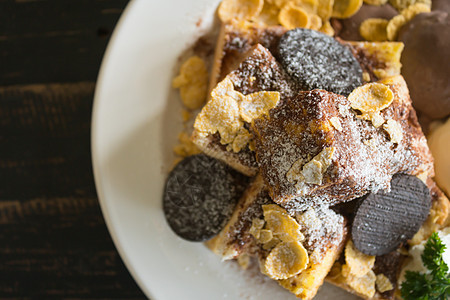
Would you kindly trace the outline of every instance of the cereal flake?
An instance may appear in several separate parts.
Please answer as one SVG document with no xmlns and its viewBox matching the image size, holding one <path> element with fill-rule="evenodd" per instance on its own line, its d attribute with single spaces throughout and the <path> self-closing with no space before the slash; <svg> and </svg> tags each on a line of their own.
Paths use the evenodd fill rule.
<svg viewBox="0 0 450 300">
<path fill-rule="evenodd" d="M 396 40 L 401 27 L 407 22 L 406 18 L 403 15 L 399 14 L 391 19 L 388 23 L 386 28 L 388 40 L 392 41 Z"/>
<path fill-rule="evenodd" d="M 379 292 L 384 293 L 384 292 L 392 290 L 394 288 L 392 284 L 388 278 L 383 274 L 379 274 L 377 275 L 376 276 L 376 287 Z"/>
<path fill-rule="evenodd" d="M 348 18 L 355 14 L 361 7 L 363 2 L 363 0 L 347 0 L 345 1 L 334 1 L 333 7 L 333 11 L 332 16 L 338 18 Z"/>
<path fill-rule="evenodd" d="M 258 92 L 246 95 L 234 90 L 233 82 L 227 77 L 218 83 L 211 93 L 211 99 L 203 108 L 195 120 L 194 127 L 201 135 L 205 136 L 219 132 L 222 144 L 227 145 L 227 151 L 231 151 L 238 152 L 252 142 L 252 136 L 244 126 L 244 121 L 249 123 L 264 114 L 267 114 L 270 109 L 277 105 L 279 98 L 279 92 Z"/>
<path fill-rule="evenodd" d="M 228 22 L 234 19 L 243 20 L 251 20 L 257 17 L 261 12 L 264 4 L 264 0 L 223 0 L 220 5 L 218 9 L 218 16 L 222 22 Z"/>
<path fill-rule="evenodd" d="M 171 85 L 175 88 L 179 88 L 182 102 L 188 109 L 196 109 L 201 107 L 206 100 L 208 77 L 208 73 L 205 62 L 199 56 L 192 56 L 185 62 L 181 66 L 179 75 L 174 78 Z"/>
<path fill-rule="evenodd" d="M 308 254 L 306 250 L 301 243 L 297 242 L 281 242 L 273 249 L 265 260 L 264 265 L 264 270 L 263 272 L 273 279 L 277 280 L 286 279 L 291 277 L 299 273 L 307 267 L 309 259 L 308 258 Z"/>
<path fill-rule="evenodd" d="M 274 236 L 285 242 L 298 241 L 303 241 L 304 237 L 300 230 L 301 228 L 295 219 L 288 215 L 286 210 L 275 204 L 262 205 L 264 216 L 266 223 L 266 228 L 270 230 Z"/>
<path fill-rule="evenodd" d="M 342 129 L 342 126 L 340 122 L 340 119 L 337 117 L 331 117 L 333 118 L 329 118 L 331 119 L 329 120 L 331 124 L 336 130 L 341 131 L 342 131 L 343 127 Z"/>
<path fill-rule="evenodd" d="M 356 277 L 362 277 L 368 273 L 373 268 L 375 261 L 375 256 L 370 256 L 363 253 L 356 249 L 352 241 L 350 240 L 346 243 L 345 252 L 345 260 L 348 267 L 349 274 L 350 274 Z"/>
<path fill-rule="evenodd" d="M 372 298 L 375 294 L 375 286 L 376 276 L 372 270 L 371 269 L 368 273 L 361 277 L 357 277 L 350 274 L 346 277 L 345 278 L 347 284 L 357 292 L 361 294 L 370 298 Z"/>
<path fill-rule="evenodd" d="M 332 158 L 335 151 L 335 147 L 326 147 L 317 155 L 310 161 L 303 165 L 303 160 L 300 159 L 293 164 L 288 172 L 287 171 L 286 177 L 289 182 L 295 182 L 316 184 L 320 185 L 321 183 L 322 185 L 323 175 L 327 169 L 331 164 Z"/>
<path fill-rule="evenodd" d="M 383 125 L 383 129 L 389 134 L 391 142 L 393 143 L 397 143 L 397 144 L 402 140 L 403 136 L 402 128 L 400 124 L 394 120 L 390 119 Z"/>
<path fill-rule="evenodd" d="M 290 30 L 298 27 L 307 28 L 310 26 L 310 18 L 308 14 L 305 10 L 291 2 L 289 2 L 281 9 L 278 18 L 279 23 L 284 27 Z"/>
<path fill-rule="evenodd" d="M 372 125 L 377 128 L 384 124 L 385 123 L 385 119 L 381 116 L 379 112 L 370 112 L 368 113 L 363 113 L 362 115 L 358 115 L 357 118 L 371 121 Z"/>
<path fill-rule="evenodd" d="M 361 86 L 352 91 L 348 98 L 350 102 L 353 109 L 361 111 L 363 113 L 376 112 L 381 110 L 389 106 L 393 102 L 394 97 L 393 93 L 389 87 L 383 84 L 379 83 L 368 83 Z"/>
<path fill-rule="evenodd" d="M 359 30 L 360 35 L 366 40 L 369 41 L 386 41 L 387 39 L 387 29 L 386 29 L 389 22 L 388 20 L 379 18 L 369 18 L 367 19 L 361 23 Z"/>
<path fill-rule="evenodd" d="M 389 1 L 385 0 L 364 0 L 365 5 L 366 4 L 378 6 L 386 4 Z"/>
<path fill-rule="evenodd" d="M 427 5 L 429 7 L 431 7 L 432 1 L 430 0 L 389 0 L 389 3 L 395 8 L 399 11 L 401 11 L 414 4 L 419 3 Z"/>
</svg>

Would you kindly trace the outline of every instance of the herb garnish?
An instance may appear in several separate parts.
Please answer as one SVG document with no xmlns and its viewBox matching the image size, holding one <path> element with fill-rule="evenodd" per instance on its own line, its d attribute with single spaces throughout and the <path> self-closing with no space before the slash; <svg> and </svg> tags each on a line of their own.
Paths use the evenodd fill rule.
<svg viewBox="0 0 450 300">
<path fill-rule="evenodd" d="M 423 274 L 416 272 L 406 271 L 405 276 L 405 280 L 401 287 L 401 295 L 406 300 L 447 300 L 450 296 L 450 279 L 449 268 L 443 259 L 443 253 L 446 247 L 442 242 L 436 232 L 434 232 L 425 244 L 424 250 L 421 256 L 423 264 L 430 272 L 429 274 Z"/>
</svg>

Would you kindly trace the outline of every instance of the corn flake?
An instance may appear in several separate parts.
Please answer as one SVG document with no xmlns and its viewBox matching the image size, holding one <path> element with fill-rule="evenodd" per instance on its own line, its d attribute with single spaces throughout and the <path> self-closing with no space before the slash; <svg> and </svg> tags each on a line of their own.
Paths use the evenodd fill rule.
<svg viewBox="0 0 450 300">
<path fill-rule="evenodd" d="M 279 24 L 278 19 L 278 15 L 280 10 L 276 5 L 272 4 L 265 0 L 263 8 L 257 19 L 260 22 L 266 25 L 267 26 L 272 26 L 277 25 Z"/>
<path fill-rule="evenodd" d="M 389 0 L 389 3 L 395 8 L 399 11 L 401 11 L 414 4 L 419 3 L 427 5 L 429 7 L 431 7 L 432 1 L 430 0 Z"/>
<path fill-rule="evenodd" d="M 252 224 L 249 230 L 249 233 L 254 237 L 257 239 L 261 238 L 260 237 L 260 232 L 263 227 L 264 227 L 265 221 L 261 219 L 257 218 L 255 218 L 252 220 Z"/>
<path fill-rule="evenodd" d="M 335 0 L 334 3 L 332 16 L 338 18 L 348 18 L 355 14 L 361 7 L 362 6 L 363 0 Z"/>
<path fill-rule="evenodd" d="M 322 20 L 319 16 L 314 14 L 310 16 L 310 29 L 316 30 L 320 30 L 322 27 Z"/>
<path fill-rule="evenodd" d="M 319 30 L 321 32 L 329 36 L 334 36 L 335 32 L 329 21 L 326 21 Z"/>
<path fill-rule="evenodd" d="M 392 284 L 388 278 L 383 274 L 380 274 L 376 275 L 376 286 L 377 290 L 381 293 L 392 290 L 394 288 Z"/>
<path fill-rule="evenodd" d="M 268 242 L 263 244 L 262 248 L 265 250 L 270 250 L 274 248 L 274 247 L 280 243 L 281 243 L 281 240 L 279 238 L 275 237 L 274 237 Z"/>
<path fill-rule="evenodd" d="M 378 6 L 386 4 L 389 1 L 385 0 L 364 0 L 364 2 L 365 4 Z"/>
<path fill-rule="evenodd" d="M 360 34 L 365 40 L 372 41 L 386 41 L 387 39 L 387 33 L 386 29 L 389 21 L 384 19 L 378 18 L 369 18 L 362 22 L 359 29 Z"/>
<path fill-rule="evenodd" d="M 264 263 L 264 273 L 273 279 L 277 280 L 286 279 L 291 277 L 299 273 L 307 267 L 309 259 L 308 258 L 308 254 L 306 250 L 301 243 L 297 242 L 281 242 L 270 252 Z"/>
<path fill-rule="evenodd" d="M 174 153 L 182 157 L 185 157 L 201 153 L 201 152 L 198 148 L 191 140 L 189 136 L 186 132 L 181 132 L 178 137 L 179 142 L 180 143 L 173 148 Z"/>
<path fill-rule="evenodd" d="M 393 101 L 394 97 L 393 93 L 389 87 L 383 84 L 379 83 L 368 83 L 361 86 L 352 91 L 348 97 L 351 104 L 350 105 L 353 109 L 361 111 L 363 113 L 376 112 L 381 110 L 389 106 Z"/>
<path fill-rule="evenodd" d="M 397 37 L 401 27 L 407 22 L 406 18 L 404 16 L 400 14 L 392 18 L 388 23 L 387 28 L 386 26 L 387 36 L 388 40 L 392 41 L 397 39 Z"/>
<path fill-rule="evenodd" d="M 193 56 L 183 63 L 180 69 L 180 74 L 173 79 L 172 84 L 173 88 L 179 88 L 182 102 L 188 109 L 196 109 L 201 107 L 206 100 L 208 77 L 208 73 L 205 62 L 199 56 Z"/>
<path fill-rule="evenodd" d="M 352 45 L 358 48 L 361 48 L 370 55 L 374 55 L 378 61 L 382 63 L 383 67 L 379 68 L 374 68 L 373 73 L 380 79 L 382 79 L 400 74 L 401 64 L 400 60 L 401 56 L 404 46 L 404 44 L 400 42 L 380 42 L 376 43 L 368 42 L 351 42 Z"/>
<path fill-rule="evenodd" d="M 371 78 L 369 73 L 367 72 L 363 72 L 363 76 L 362 77 L 364 82 L 367 83 L 371 81 Z"/>
<path fill-rule="evenodd" d="M 343 127 L 342 129 L 342 126 L 340 122 L 340 119 L 337 117 L 331 117 L 333 118 L 329 118 L 331 119 L 329 120 L 331 124 L 336 130 L 341 131 L 342 131 Z"/>
<path fill-rule="evenodd" d="M 279 8 L 281 8 L 288 3 L 292 1 L 290 0 L 268 0 L 268 2 L 270 2 L 275 5 Z"/>
<path fill-rule="evenodd" d="M 266 229 L 262 229 L 260 232 L 260 236 L 258 240 L 259 243 L 265 244 L 269 242 L 273 239 L 273 234 L 271 230 Z"/>
<path fill-rule="evenodd" d="M 371 269 L 368 273 L 361 277 L 357 277 L 350 274 L 346 277 L 345 278 L 346 283 L 357 292 L 361 294 L 370 298 L 372 298 L 375 294 L 375 286 L 376 276 L 372 270 Z"/>
<path fill-rule="evenodd" d="M 398 143 L 402 140 L 403 136 L 402 129 L 401 125 L 397 122 L 394 120 L 390 119 L 383 125 L 383 129 L 389 134 L 391 142 L 394 143 Z"/>
<path fill-rule="evenodd" d="M 346 245 L 345 250 L 345 260 L 348 267 L 348 273 L 356 277 L 362 277 L 368 273 L 373 268 L 375 261 L 375 256 L 370 256 L 363 253 L 356 249 L 352 241 L 349 240 Z"/>
<path fill-rule="evenodd" d="M 282 208 L 277 205 L 274 204 L 262 205 L 263 210 L 264 218 L 266 222 L 266 228 L 272 231 L 272 234 L 277 237 L 281 240 L 285 242 L 296 241 L 300 241 L 304 240 L 304 237 L 300 230 L 301 228 L 295 219 L 288 215 L 288 213 Z"/>
<path fill-rule="evenodd" d="M 311 161 L 304 165 L 303 169 L 302 170 L 302 174 L 305 178 L 305 182 L 308 183 L 320 185 L 322 182 L 322 164 L 320 161 L 316 160 L 311 160 Z"/>
<path fill-rule="evenodd" d="M 311 15 L 316 14 L 317 12 L 318 7 L 319 3 L 318 0 L 294 0 L 295 4 L 300 7 L 306 12 Z"/>
<path fill-rule="evenodd" d="M 262 115 L 268 113 L 268 110 L 275 106 L 279 100 L 279 92 L 259 92 L 246 95 L 234 90 L 233 82 L 227 77 L 218 83 L 211 93 L 211 99 L 203 108 L 195 120 L 194 127 L 201 135 L 205 136 L 219 132 L 222 144 L 227 145 L 227 151 L 231 151 L 238 152 L 247 145 L 252 144 L 252 136 L 244 126 L 244 121 L 250 122 Z"/>
<path fill-rule="evenodd" d="M 333 8 L 335 0 L 318 0 L 318 5 L 317 14 L 321 17 L 323 21 L 328 21 L 331 17 L 333 13 Z"/>
<path fill-rule="evenodd" d="M 264 4 L 264 0 L 223 0 L 220 5 L 218 9 L 218 16 L 222 22 L 228 22 L 234 19 L 243 20 L 251 20 L 257 17 L 261 12 Z"/>
<path fill-rule="evenodd" d="M 308 28 L 310 24 L 310 18 L 306 11 L 292 2 L 289 2 L 281 9 L 278 18 L 279 23 L 284 27 L 290 30 L 299 27 L 304 28 Z"/>
<path fill-rule="evenodd" d="M 368 113 L 363 113 L 362 115 L 358 115 L 357 118 L 371 121 L 372 125 L 377 128 L 384 124 L 385 123 L 385 119 L 381 116 L 379 112 L 370 112 Z"/>
<path fill-rule="evenodd" d="M 246 129 L 245 128 L 241 128 L 236 136 L 233 141 L 231 145 L 231 149 L 235 152 L 237 153 L 238 152 L 247 146 L 251 141 L 253 137 L 251 133 Z"/>
<path fill-rule="evenodd" d="M 219 132 L 222 144 L 228 144 L 232 143 L 243 125 L 242 121 L 240 120 L 239 105 L 235 99 L 228 95 L 223 97 L 213 97 L 203 108 L 197 117 L 194 124 L 194 128 L 204 135 L 213 134 Z"/>
<path fill-rule="evenodd" d="M 421 13 L 427 13 L 431 11 L 430 6 L 427 5 L 422 3 L 416 3 L 412 5 L 401 11 L 401 15 L 403 15 L 408 22 L 418 14 Z"/>
<path fill-rule="evenodd" d="M 335 151 L 335 147 L 326 147 L 317 155 L 313 159 L 306 163 L 301 159 L 295 162 L 287 173 L 286 177 L 289 182 L 295 182 L 315 184 L 322 185 L 323 175 L 327 169 L 331 164 L 332 158 Z"/>
<path fill-rule="evenodd" d="M 246 122 L 251 123 L 255 119 L 260 118 L 263 114 L 267 114 L 269 110 L 273 108 L 278 104 L 280 97 L 279 92 L 274 92 L 260 91 L 262 92 L 257 92 L 246 95 L 240 102 L 240 115 L 242 119 Z"/>
<path fill-rule="evenodd" d="M 248 269 L 249 265 L 250 267 L 251 260 L 250 262 L 250 257 L 249 255 L 244 253 L 239 256 L 238 255 L 237 261 L 241 268 L 244 270 Z"/>
</svg>

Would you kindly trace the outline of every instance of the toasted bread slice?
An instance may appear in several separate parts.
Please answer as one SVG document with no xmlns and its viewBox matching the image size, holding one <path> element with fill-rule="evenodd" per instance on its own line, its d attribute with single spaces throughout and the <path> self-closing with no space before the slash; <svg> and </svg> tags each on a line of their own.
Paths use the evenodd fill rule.
<svg viewBox="0 0 450 300">
<path fill-rule="evenodd" d="M 296 85 L 286 74 L 277 61 L 278 51 L 278 41 L 287 30 L 280 26 L 262 26 L 258 23 L 240 22 L 223 23 L 217 41 L 210 81 L 209 90 L 213 89 L 219 81 L 223 80 L 227 76 L 232 80 L 236 90 L 245 94 L 260 91 L 277 91 L 281 93 L 281 99 L 295 95 L 299 90 Z M 339 41 L 351 48 L 353 54 L 357 58 L 370 81 L 375 80 L 400 73 L 400 54 L 403 48 L 403 44 L 394 42 L 375 43 L 363 42 L 349 42 Z M 227 150 L 225 146 L 221 144 L 219 136 L 203 136 L 194 130 L 192 138 L 195 144 L 204 152 L 227 163 L 232 167 L 248 176 L 253 176 L 257 173 L 258 165 L 253 152 L 249 149 L 244 149 L 237 153 Z"/>
<path fill-rule="evenodd" d="M 279 280 L 279 284 L 293 293 L 301 299 L 312 299 L 336 260 L 340 255 L 347 236 L 347 229 L 345 219 L 326 207 L 318 210 L 312 210 L 298 216 L 296 216 L 306 240 L 302 242 L 309 255 L 309 263 L 306 269 L 299 274 L 284 280 Z M 251 233 L 252 222 L 256 219 L 264 219 L 262 205 L 273 203 L 269 196 L 261 176 L 256 176 L 254 180 L 238 203 L 230 220 L 222 231 L 215 237 L 206 243 L 210 249 L 225 260 L 238 258 L 243 255 L 257 256 L 262 260 L 269 255 L 270 249 L 259 243 Z"/>
<path fill-rule="evenodd" d="M 351 200 L 361 196 L 370 191 L 375 192 L 389 187 L 392 175 L 399 173 L 417 175 L 424 173 L 433 176 L 433 160 L 410 100 L 406 81 L 400 75 L 381 81 L 393 91 L 394 101 L 379 113 L 384 125 L 377 127 L 370 121 L 364 120 L 351 108 L 349 100 L 342 96 L 320 90 L 301 92 L 298 96 L 288 99 L 270 111 L 269 116 L 255 120 L 253 128 L 256 134 L 256 152 L 262 175 L 269 188 L 273 200 L 284 207 L 299 210 L 303 210 L 324 204 L 330 205 Z M 394 124 L 397 132 L 391 132 L 387 124 Z M 398 134 L 399 140 L 393 141 L 392 134 Z M 333 119 L 338 125 L 331 123 Z"/>
<path fill-rule="evenodd" d="M 239 201 L 230 219 L 224 228 L 217 236 L 206 242 L 207 246 L 224 260 L 234 259 L 243 254 L 247 254 L 256 255 L 258 250 L 255 239 L 249 232 L 253 219 L 257 218 L 260 219 L 263 215 L 261 205 L 273 203 L 269 196 L 263 180 L 260 176 L 256 176 Z"/>
<path fill-rule="evenodd" d="M 285 280 L 280 281 L 280 285 L 287 289 L 297 296 L 298 298 L 306 300 L 313 299 L 328 273 L 329 273 L 334 263 L 339 257 L 344 247 L 347 235 L 347 229 L 344 228 L 342 238 L 340 239 L 340 243 L 331 245 L 327 247 L 320 263 L 316 264 L 311 264 L 306 270 L 295 276 Z"/>
<path fill-rule="evenodd" d="M 237 68 L 226 76 L 233 84 L 236 91 L 245 95 L 262 91 L 276 91 L 280 93 L 281 100 L 292 95 L 294 90 L 292 82 L 270 52 L 259 43 L 247 53 L 247 57 L 243 60 Z M 229 149 L 220 143 L 220 135 L 205 134 L 194 129 L 191 140 L 206 154 L 221 160 L 237 170 L 248 176 L 254 176 L 258 170 L 258 166 L 256 161 L 254 152 L 247 147 L 237 152 Z M 248 128 L 249 124 L 244 122 L 243 127 Z"/>
</svg>

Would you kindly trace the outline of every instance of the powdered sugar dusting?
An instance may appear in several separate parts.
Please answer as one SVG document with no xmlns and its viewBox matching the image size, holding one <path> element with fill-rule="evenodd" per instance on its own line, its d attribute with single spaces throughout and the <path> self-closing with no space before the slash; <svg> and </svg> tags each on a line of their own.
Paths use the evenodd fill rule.
<svg viewBox="0 0 450 300">
<path fill-rule="evenodd" d="M 315 250 L 317 256 L 313 258 L 319 261 L 327 248 L 333 245 L 336 246 L 342 241 L 342 237 L 344 233 L 344 218 L 330 209 L 326 206 L 318 206 L 320 207 L 310 209 L 303 213 L 297 213 L 296 218 L 302 228 L 301 230 L 305 237 L 304 245 L 311 255 Z"/>
</svg>

